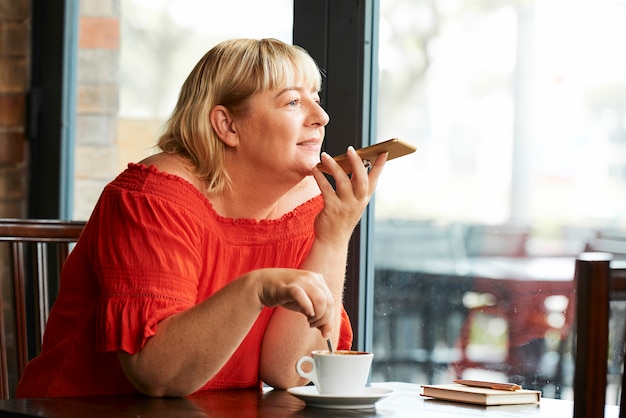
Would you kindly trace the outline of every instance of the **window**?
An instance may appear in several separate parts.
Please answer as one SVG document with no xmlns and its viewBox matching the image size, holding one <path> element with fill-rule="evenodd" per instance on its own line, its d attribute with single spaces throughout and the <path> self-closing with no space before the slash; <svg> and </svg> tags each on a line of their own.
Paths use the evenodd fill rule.
<svg viewBox="0 0 626 418">
<path fill-rule="evenodd" d="M 573 259 L 598 230 L 626 227 L 623 211 L 626 183 L 622 168 L 626 162 L 624 111 L 626 103 L 626 58 L 615 52 L 624 49 L 626 8 L 622 2 L 608 0 L 603 2 L 550 0 L 538 2 L 466 1 L 415 1 L 397 0 L 380 2 L 379 43 L 378 141 L 397 136 L 417 145 L 417 153 L 389 163 L 376 191 L 373 247 L 375 256 L 374 380 L 389 379 L 441 383 L 460 375 L 517 381 L 526 387 L 543 389 L 544 396 L 569 397 L 572 379 L 571 347 Z"/>
</svg>

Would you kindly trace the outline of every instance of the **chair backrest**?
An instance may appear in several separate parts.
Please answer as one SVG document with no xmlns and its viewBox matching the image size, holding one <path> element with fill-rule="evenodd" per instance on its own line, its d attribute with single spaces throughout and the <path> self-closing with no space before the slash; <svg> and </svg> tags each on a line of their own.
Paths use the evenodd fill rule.
<svg viewBox="0 0 626 418">
<path fill-rule="evenodd" d="M 577 299 L 574 392 L 574 418 L 598 418 L 604 416 L 607 386 L 607 366 L 609 359 L 609 324 L 611 313 L 611 301 L 626 301 L 626 260 L 612 260 L 612 254 L 596 252 L 582 253 L 576 261 L 575 275 Z M 621 369 L 621 387 L 620 418 L 626 417 L 624 365 L 620 365 Z M 624 356 L 623 335 L 613 337 L 621 339 L 621 360 Z M 623 324 L 625 317 L 616 321 Z"/>
<path fill-rule="evenodd" d="M 78 238 L 86 222 L 74 221 L 18 219 L 0 219 L 0 279 L 2 280 L 0 288 L 0 398 L 4 399 L 12 397 L 17 382 L 21 377 L 26 363 L 40 352 L 42 338 L 51 304 L 56 296 L 61 267 L 69 253 L 70 247 Z"/>
</svg>

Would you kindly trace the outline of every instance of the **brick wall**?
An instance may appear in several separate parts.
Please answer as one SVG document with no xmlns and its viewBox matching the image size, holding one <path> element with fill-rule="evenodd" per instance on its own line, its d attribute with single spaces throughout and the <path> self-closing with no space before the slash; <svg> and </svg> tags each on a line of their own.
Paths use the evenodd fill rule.
<svg viewBox="0 0 626 418">
<path fill-rule="evenodd" d="M 28 158 L 27 140 L 25 131 L 26 97 L 29 86 L 30 29 L 30 0 L 0 0 L 0 217 L 24 217 L 26 213 L 28 192 L 27 186 Z M 14 325 L 11 312 L 12 302 L 10 298 L 12 294 L 9 265 L 10 256 L 6 245 L 1 245 L 0 250 L 0 295 L 5 317 L 2 332 L 6 332 L 7 351 L 12 355 L 14 348 Z M 9 360 L 8 372 L 11 377 L 16 376 L 16 366 Z"/>
<path fill-rule="evenodd" d="M 27 190 L 27 168 L 28 154 L 25 127 L 26 97 L 29 86 L 30 28 L 30 0 L 0 0 L 0 217 L 22 217 L 26 214 Z"/>
</svg>

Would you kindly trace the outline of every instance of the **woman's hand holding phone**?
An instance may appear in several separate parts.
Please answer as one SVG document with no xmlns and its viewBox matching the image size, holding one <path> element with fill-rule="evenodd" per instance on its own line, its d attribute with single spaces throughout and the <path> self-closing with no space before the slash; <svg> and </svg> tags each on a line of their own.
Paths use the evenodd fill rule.
<svg viewBox="0 0 626 418">
<path fill-rule="evenodd" d="M 397 138 L 395 138 L 356 150 L 356 152 L 362 160 L 364 165 L 368 167 L 374 164 L 374 162 L 379 154 L 386 152 L 388 152 L 387 161 L 402 156 L 410 154 L 416 151 L 416 147 Z M 346 153 L 333 158 L 347 174 L 351 174 L 353 169 Z M 317 166 L 320 170 L 328 174 L 332 174 L 327 166 L 321 161 Z"/>
</svg>

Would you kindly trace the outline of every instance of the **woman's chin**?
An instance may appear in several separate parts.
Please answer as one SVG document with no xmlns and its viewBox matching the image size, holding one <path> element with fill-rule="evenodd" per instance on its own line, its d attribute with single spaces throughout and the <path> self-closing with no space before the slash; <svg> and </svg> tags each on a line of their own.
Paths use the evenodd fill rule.
<svg viewBox="0 0 626 418">
<path fill-rule="evenodd" d="M 316 160 L 312 161 L 306 170 L 306 174 L 308 175 L 312 175 L 313 174 L 313 170 L 320 162 L 319 160 Z"/>
</svg>

